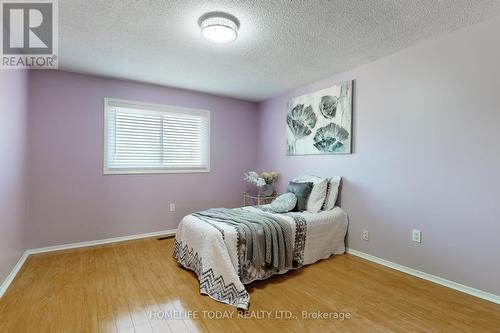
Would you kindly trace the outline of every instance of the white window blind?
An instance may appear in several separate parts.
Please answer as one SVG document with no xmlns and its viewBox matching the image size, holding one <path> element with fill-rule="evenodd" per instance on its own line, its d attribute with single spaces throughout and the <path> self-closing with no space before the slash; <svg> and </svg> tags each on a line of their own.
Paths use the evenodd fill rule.
<svg viewBox="0 0 500 333">
<path fill-rule="evenodd" d="M 105 141 L 104 172 L 109 174 L 118 173 L 138 173 L 209 172 L 210 164 L 209 143 L 210 111 L 198 110 L 112 99 L 106 98 L 105 103 Z"/>
</svg>

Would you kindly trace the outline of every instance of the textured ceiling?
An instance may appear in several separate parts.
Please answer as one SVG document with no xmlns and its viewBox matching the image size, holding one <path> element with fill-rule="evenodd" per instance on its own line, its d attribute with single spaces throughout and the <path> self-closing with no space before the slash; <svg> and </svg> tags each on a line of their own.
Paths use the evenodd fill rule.
<svg viewBox="0 0 500 333">
<path fill-rule="evenodd" d="M 500 0 L 360 0 L 258 1 L 228 0 L 224 1 L 180 0 L 163 1 L 143 0 L 59 0 L 60 68 L 64 70 L 127 79 L 195 90 L 256 101 L 263 100 L 290 89 L 343 71 L 393 53 L 427 38 L 500 15 Z M 202 39 L 197 23 L 198 17 L 209 11 L 226 11 L 236 16 L 241 22 L 238 41 L 223 45 L 212 44 Z"/>
</svg>

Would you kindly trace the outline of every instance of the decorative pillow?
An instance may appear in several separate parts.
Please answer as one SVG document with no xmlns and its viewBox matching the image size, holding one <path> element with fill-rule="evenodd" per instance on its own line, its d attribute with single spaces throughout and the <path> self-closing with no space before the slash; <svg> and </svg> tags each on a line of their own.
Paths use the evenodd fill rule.
<svg viewBox="0 0 500 333">
<path fill-rule="evenodd" d="M 304 182 L 313 182 L 313 188 L 307 202 L 306 210 L 313 213 L 316 213 L 320 211 L 324 204 L 326 196 L 328 183 L 328 179 L 310 175 L 302 175 L 292 181 L 301 183 Z"/>
<path fill-rule="evenodd" d="M 293 210 L 296 211 L 302 211 L 306 210 L 307 201 L 309 197 L 313 187 L 313 182 L 299 182 L 301 183 L 291 181 L 288 186 L 287 192 L 290 192 L 296 195 L 297 200 L 297 204 Z"/>
<path fill-rule="evenodd" d="M 290 192 L 289 192 L 278 196 L 270 205 L 269 208 L 274 212 L 279 213 L 283 213 L 291 211 L 296 206 L 297 202 L 297 198 L 295 194 Z"/>
<path fill-rule="evenodd" d="M 341 180 L 341 176 L 335 176 L 337 177 L 330 178 L 328 184 L 328 188 L 325 201 L 322 209 L 325 210 L 329 210 L 333 209 L 336 203 L 338 196 L 339 188 Z"/>
</svg>

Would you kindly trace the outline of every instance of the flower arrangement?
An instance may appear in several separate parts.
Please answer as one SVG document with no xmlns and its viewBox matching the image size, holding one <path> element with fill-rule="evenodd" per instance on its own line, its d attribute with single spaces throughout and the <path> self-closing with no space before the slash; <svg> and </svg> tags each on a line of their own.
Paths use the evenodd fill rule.
<svg viewBox="0 0 500 333">
<path fill-rule="evenodd" d="M 278 173 L 274 171 L 272 172 L 266 172 L 258 173 L 254 171 L 249 171 L 244 174 L 244 180 L 253 185 L 258 189 L 251 189 L 251 191 L 256 191 L 260 195 L 264 195 L 268 196 L 274 194 L 274 188 L 273 183 L 278 179 Z"/>
<path fill-rule="evenodd" d="M 258 173 L 254 171 L 249 171 L 244 174 L 244 180 L 258 187 L 265 186 L 263 185 L 269 184 L 273 184 L 276 179 L 278 178 L 278 174 L 274 171 L 269 173 L 267 172 Z"/>
</svg>

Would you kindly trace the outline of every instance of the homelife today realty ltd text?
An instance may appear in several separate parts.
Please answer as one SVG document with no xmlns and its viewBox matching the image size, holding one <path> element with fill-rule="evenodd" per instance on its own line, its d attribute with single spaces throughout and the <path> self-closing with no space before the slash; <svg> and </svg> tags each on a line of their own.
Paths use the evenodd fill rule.
<svg viewBox="0 0 500 333">
<path fill-rule="evenodd" d="M 337 320 L 341 321 L 351 319 L 351 313 L 347 312 L 310 311 L 304 311 L 294 312 L 287 310 L 275 310 L 243 311 L 211 311 L 207 310 L 197 311 L 159 310 L 161 311 L 151 311 L 148 317 L 152 320 L 169 320 L 200 319 L 218 320 L 231 319 L 255 319 L 259 320 L 266 319 L 297 320 L 306 320 L 310 319 L 321 320 Z"/>
</svg>

